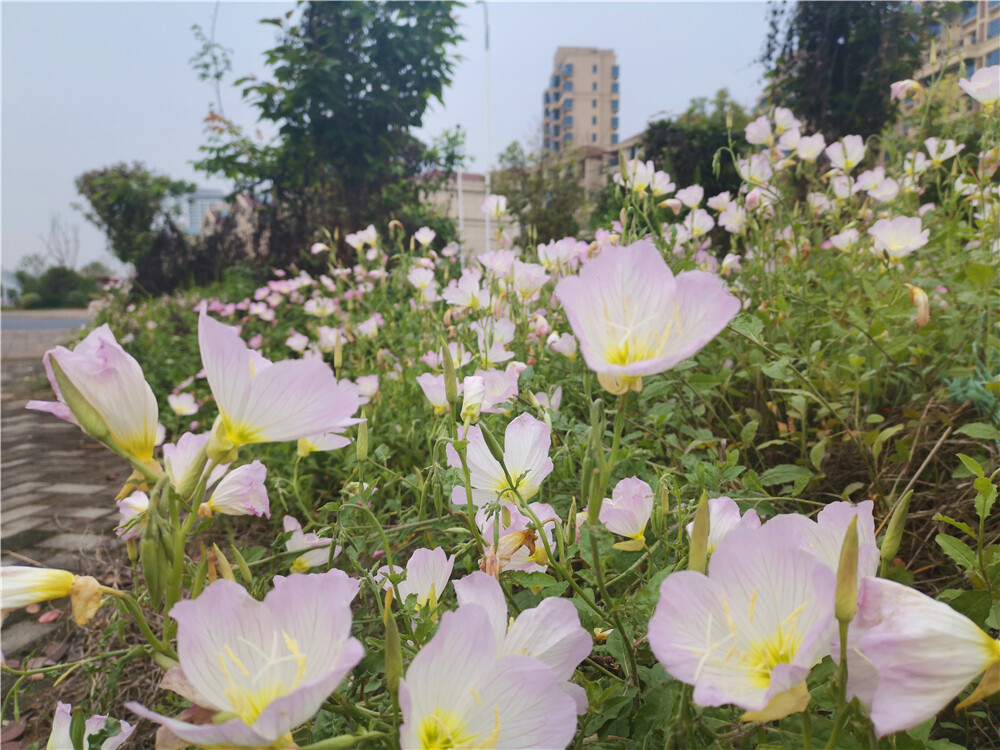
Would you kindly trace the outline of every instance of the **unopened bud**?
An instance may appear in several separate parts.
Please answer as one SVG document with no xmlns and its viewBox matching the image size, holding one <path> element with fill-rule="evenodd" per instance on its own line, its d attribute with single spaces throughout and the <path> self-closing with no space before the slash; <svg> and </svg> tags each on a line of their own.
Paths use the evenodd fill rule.
<svg viewBox="0 0 1000 750">
<path fill-rule="evenodd" d="M 857 530 L 857 516 L 855 516 L 849 525 L 843 541 L 837 573 L 836 586 L 835 617 L 843 626 L 853 620 L 857 610 L 858 580 L 858 556 L 859 546 Z"/>
<path fill-rule="evenodd" d="M 447 403 L 453 407 L 457 402 L 457 381 L 454 363 L 449 349 L 446 345 L 442 350 L 443 372 L 446 399 Z"/>
<path fill-rule="evenodd" d="M 484 422 L 481 426 L 482 436 L 492 456 L 503 466 L 505 460 L 503 451 L 496 439 L 487 427 Z"/>
<path fill-rule="evenodd" d="M 890 519 L 880 550 L 880 555 L 883 574 L 895 557 L 899 549 L 908 513 L 908 508 L 912 492 L 911 490 L 899 501 Z"/>
<path fill-rule="evenodd" d="M 235 581 L 235 576 L 231 565 L 217 544 L 213 544 L 213 550 L 215 559 L 219 570 L 219 574 L 225 579 L 231 581 Z"/>
<path fill-rule="evenodd" d="M 401 642 L 397 626 L 391 610 L 391 604 L 394 590 L 390 587 L 386 593 L 385 602 L 384 622 L 386 634 L 385 647 L 386 685 L 391 695 L 396 695 L 399 681 L 403 675 L 403 664 Z"/>
<path fill-rule="evenodd" d="M 708 540 L 710 529 L 710 517 L 707 492 L 702 492 L 696 511 L 692 529 L 689 553 L 689 560 L 688 569 L 700 573 L 705 573 L 707 568 Z"/>
<path fill-rule="evenodd" d="M 103 444 L 111 445 L 111 441 L 109 428 L 98 412 L 79 391 L 66 374 L 55 356 L 50 356 L 48 360 L 54 377 L 59 388 L 60 395 L 72 413 L 77 422 L 84 431 Z"/>
<path fill-rule="evenodd" d="M 485 379 L 481 376 L 467 376 L 463 382 L 463 399 L 461 415 L 462 421 L 471 424 L 475 424 L 479 419 L 481 409 L 484 401 L 486 384 Z"/>
<path fill-rule="evenodd" d="M 368 424 L 367 419 L 362 419 L 358 425 L 358 433 L 356 443 L 356 455 L 358 463 L 362 464 L 366 461 L 368 453 Z"/>
</svg>

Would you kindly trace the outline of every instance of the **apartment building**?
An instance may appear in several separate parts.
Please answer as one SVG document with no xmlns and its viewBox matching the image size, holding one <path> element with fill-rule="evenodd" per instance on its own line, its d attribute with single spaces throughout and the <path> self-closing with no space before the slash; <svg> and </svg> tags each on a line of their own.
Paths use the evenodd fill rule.
<svg viewBox="0 0 1000 750">
<path fill-rule="evenodd" d="M 934 37 L 923 64 L 912 77 L 926 87 L 939 73 L 952 74 L 967 78 L 980 68 L 1000 65 L 1000 0 L 968 0 L 961 3 L 956 13 L 947 21 L 935 25 L 931 30 Z M 973 100 L 967 98 L 966 103 L 970 108 L 977 106 Z M 909 102 L 906 107 L 915 106 Z"/>
<path fill-rule="evenodd" d="M 543 148 L 553 153 L 577 147 L 595 147 L 606 151 L 617 146 L 619 119 L 619 69 L 614 51 L 579 47 L 559 47 L 554 55 L 553 70 L 543 97 Z"/>
</svg>

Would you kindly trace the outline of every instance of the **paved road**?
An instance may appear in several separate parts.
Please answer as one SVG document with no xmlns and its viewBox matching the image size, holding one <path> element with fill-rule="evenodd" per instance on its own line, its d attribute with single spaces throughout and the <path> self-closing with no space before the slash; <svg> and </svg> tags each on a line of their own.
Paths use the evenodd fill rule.
<svg viewBox="0 0 1000 750">
<path fill-rule="evenodd" d="M 62 343 L 71 338 L 90 319 L 87 310 L 46 310 L 44 311 L 4 311 L 0 316 L 0 355 L 4 361 L 30 359 L 40 359 L 44 352 L 58 343 Z"/>
</svg>

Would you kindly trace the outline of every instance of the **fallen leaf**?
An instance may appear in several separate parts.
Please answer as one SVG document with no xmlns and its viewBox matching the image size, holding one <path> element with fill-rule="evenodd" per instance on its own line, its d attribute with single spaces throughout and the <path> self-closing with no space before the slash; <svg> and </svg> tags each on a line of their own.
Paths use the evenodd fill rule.
<svg viewBox="0 0 1000 750">
<path fill-rule="evenodd" d="M 61 610 L 54 609 L 48 611 L 43 614 L 38 618 L 38 622 L 43 623 L 50 623 L 56 621 L 61 616 L 62 612 Z"/>
</svg>

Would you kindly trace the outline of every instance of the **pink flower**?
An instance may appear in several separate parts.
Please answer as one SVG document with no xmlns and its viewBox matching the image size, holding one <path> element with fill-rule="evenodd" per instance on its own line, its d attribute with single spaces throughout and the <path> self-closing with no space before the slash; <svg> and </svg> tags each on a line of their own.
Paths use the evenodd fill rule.
<svg viewBox="0 0 1000 750">
<path fill-rule="evenodd" d="M 722 541 L 730 532 L 740 529 L 760 528 L 761 523 L 755 510 L 749 510 L 741 517 L 739 508 L 734 500 L 726 496 L 708 499 L 709 519 L 709 533 L 707 547 L 708 553 L 712 554 Z M 693 521 L 687 524 L 686 529 L 689 536 L 693 533 Z"/>
<path fill-rule="evenodd" d="M 825 151 L 833 166 L 846 174 L 859 164 L 865 155 L 866 148 L 863 138 L 858 135 L 847 135 L 842 140 L 827 147 Z"/>
<path fill-rule="evenodd" d="M 921 219 L 917 217 L 910 217 L 900 216 L 891 220 L 887 219 L 880 219 L 867 231 L 874 239 L 874 251 L 878 254 L 883 254 L 893 259 L 905 257 L 928 243 L 929 239 L 929 229 L 921 230 Z"/>
<path fill-rule="evenodd" d="M 251 464 L 238 467 L 230 472 L 220 481 L 207 502 L 201 504 L 198 511 L 200 516 L 211 516 L 214 512 L 232 516 L 247 515 L 270 517 L 269 500 L 264 483 L 266 476 L 266 467 L 259 461 L 254 460 Z"/>
<path fill-rule="evenodd" d="M 564 308 L 588 366 L 597 373 L 603 388 L 617 394 L 640 389 L 642 377 L 665 371 L 698 352 L 722 330 L 740 309 L 740 302 L 727 291 L 719 278 L 707 272 L 691 271 L 674 276 L 655 247 L 649 242 L 641 241 L 627 247 L 605 252 L 584 266 L 579 275 L 564 278 L 556 286 L 556 294 Z"/>
<path fill-rule="evenodd" d="M 630 550 L 638 550 L 644 546 L 644 532 L 652 511 L 654 496 L 651 487 L 645 482 L 635 477 L 621 479 L 613 489 L 612 497 L 604 499 L 600 509 L 600 522 L 613 533 L 628 537 L 632 542 L 618 543 L 614 547 Z"/>
<path fill-rule="evenodd" d="M 970 79 L 959 79 L 959 86 L 971 97 L 987 108 L 992 108 L 1000 98 L 1000 64 L 976 70 Z"/>
</svg>

